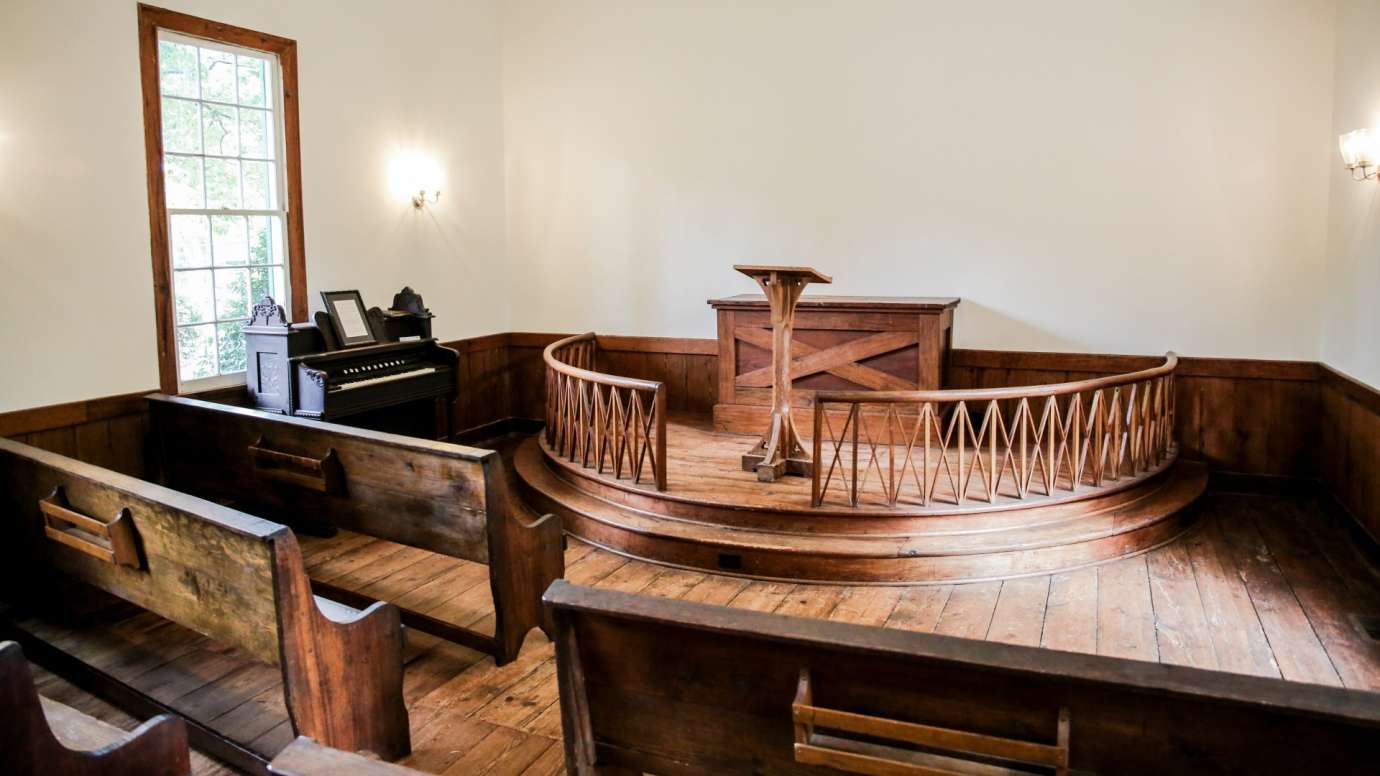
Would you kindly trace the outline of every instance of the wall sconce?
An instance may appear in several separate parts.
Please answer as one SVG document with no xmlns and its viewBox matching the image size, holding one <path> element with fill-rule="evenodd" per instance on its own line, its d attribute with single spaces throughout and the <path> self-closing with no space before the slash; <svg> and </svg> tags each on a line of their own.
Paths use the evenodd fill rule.
<svg viewBox="0 0 1380 776">
<path fill-rule="evenodd" d="M 1376 178 L 1380 171 L 1377 167 L 1377 161 L 1380 157 L 1375 139 L 1367 129 L 1359 129 L 1339 136 L 1339 148 L 1346 168 L 1352 172 L 1353 179 L 1358 181 Z"/>
<path fill-rule="evenodd" d="M 440 166 L 433 157 L 418 151 L 396 151 L 390 158 L 388 164 L 389 187 L 394 197 L 409 199 L 413 207 L 418 210 L 438 202 L 441 192 L 442 173 Z"/>
</svg>

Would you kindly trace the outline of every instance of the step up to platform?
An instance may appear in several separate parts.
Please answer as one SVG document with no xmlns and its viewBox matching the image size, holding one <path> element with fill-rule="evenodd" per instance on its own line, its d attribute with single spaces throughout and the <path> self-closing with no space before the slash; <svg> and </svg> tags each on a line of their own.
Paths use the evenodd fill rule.
<svg viewBox="0 0 1380 776">
<path fill-rule="evenodd" d="M 1013 509 L 955 514 L 895 515 L 880 511 L 811 510 L 807 502 L 800 508 L 747 507 L 731 508 L 605 482 L 550 458 L 535 437 L 519 448 L 515 464 L 525 497 L 534 508 L 559 514 L 569 534 L 614 552 L 662 564 L 758 578 L 816 582 L 899 584 L 976 581 L 1058 572 L 1141 553 L 1170 542 L 1187 528 L 1192 512 L 1186 508 L 1205 490 L 1207 475 L 1202 465 L 1177 461 L 1160 474 L 1121 490 L 1091 494 L 1085 499 Z"/>
</svg>

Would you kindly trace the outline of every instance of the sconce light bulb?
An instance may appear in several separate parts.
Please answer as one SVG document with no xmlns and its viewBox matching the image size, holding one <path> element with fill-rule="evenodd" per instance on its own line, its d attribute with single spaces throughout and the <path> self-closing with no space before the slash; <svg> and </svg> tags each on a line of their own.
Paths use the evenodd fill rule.
<svg viewBox="0 0 1380 776">
<path fill-rule="evenodd" d="M 1339 136 L 1339 149 L 1345 165 L 1347 169 L 1353 170 L 1359 167 L 1364 168 L 1375 167 L 1380 154 L 1377 150 L 1375 140 L 1367 129 L 1358 129 Z"/>
</svg>

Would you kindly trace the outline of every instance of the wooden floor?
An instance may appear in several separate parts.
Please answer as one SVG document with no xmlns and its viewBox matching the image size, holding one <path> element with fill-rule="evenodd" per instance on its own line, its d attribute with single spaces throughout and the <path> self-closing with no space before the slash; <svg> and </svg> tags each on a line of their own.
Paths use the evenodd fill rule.
<svg viewBox="0 0 1380 776">
<path fill-rule="evenodd" d="M 567 552 L 567 578 L 578 584 L 768 611 L 1274 677 L 1380 691 L 1380 644 L 1366 636 L 1352 615 L 1380 615 L 1380 579 L 1337 521 L 1310 497 L 1245 495 L 1214 491 L 1204 498 L 1204 519 L 1183 539 L 1148 554 L 1074 572 L 996 582 L 906 587 L 797 585 L 747 580 L 656 566 L 572 542 Z M 404 762 L 427 772 L 482 775 L 559 773 L 563 765 L 553 648 L 541 634 L 533 634 L 517 661 L 500 668 L 476 652 L 413 632 L 407 655 L 405 694 L 411 718 L 414 754 Z M 285 744 L 290 734 L 273 672 L 229 654 L 170 624 L 142 614 L 129 623 L 99 629 L 131 641 L 132 655 L 95 656 L 174 706 L 226 724 L 262 750 Z M 313 576 L 430 612 L 459 624 L 483 626 L 491 617 L 484 568 L 352 534 L 303 541 Z M 134 721 L 39 671 L 44 691 L 123 727 L 132 728 Z M 74 651 L 107 649 L 94 631 L 69 641 Z M 217 765 L 200 758 L 196 774 L 224 773 Z M 162 663 L 148 652 L 155 641 L 161 647 Z"/>
</svg>

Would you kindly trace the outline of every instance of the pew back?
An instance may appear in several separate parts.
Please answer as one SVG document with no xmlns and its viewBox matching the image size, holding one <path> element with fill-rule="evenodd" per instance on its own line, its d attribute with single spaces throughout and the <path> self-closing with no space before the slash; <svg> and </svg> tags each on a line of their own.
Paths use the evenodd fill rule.
<svg viewBox="0 0 1380 776">
<path fill-rule="evenodd" d="M 487 472 L 500 457 L 494 452 L 184 398 L 156 395 L 149 397 L 151 431 L 161 482 L 208 498 L 231 500 L 246 510 L 267 517 L 310 517 L 373 536 L 482 563 L 491 560 L 483 517 L 492 507 Z"/>
<path fill-rule="evenodd" d="M 274 665 L 280 662 L 279 590 L 275 585 L 276 555 L 296 552 L 295 540 L 288 528 L 152 484 L 9 440 L 0 439 L 0 497 L 10 530 L 22 530 L 26 537 L 17 560 L 36 569 L 49 566 L 219 641 L 233 644 L 260 660 Z M 109 562 L 72 545 L 46 539 L 44 528 L 57 522 L 44 513 L 44 503 L 106 523 L 127 509 L 137 529 L 137 566 Z M 90 531 L 81 531 L 74 541 L 89 545 L 100 544 Z"/>
<path fill-rule="evenodd" d="M 769 614 L 585 588 L 558 581 L 545 594 L 555 618 L 560 691 L 569 773 L 762 774 L 864 772 L 901 774 L 928 773 L 924 754 L 894 741 L 944 741 L 959 747 L 943 753 L 972 765 L 973 751 L 1013 751 L 1066 759 L 1074 771 L 1123 774 L 1356 772 L 1380 759 L 1380 694 L 1133 661 Z"/>
<path fill-rule="evenodd" d="M 529 523 L 519 517 L 499 453 L 184 398 L 152 395 L 149 400 L 151 444 L 163 484 L 208 498 L 233 501 L 238 508 L 283 521 L 307 519 L 488 566 L 495 613 L 493 636 L 404 609 L 401 616 L 406 625 L 491 653 L 501 665 L 515 657 L 527 633 L 536 626 L 549 629 L 539 597 L 550 582 L 564 574 L 561 524 L 552 514 Z M 323 594 L 360 604 L 353 591 L 318 584 Z"/>
</svg>

